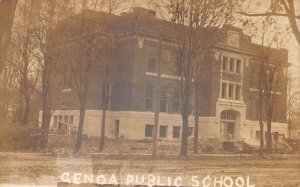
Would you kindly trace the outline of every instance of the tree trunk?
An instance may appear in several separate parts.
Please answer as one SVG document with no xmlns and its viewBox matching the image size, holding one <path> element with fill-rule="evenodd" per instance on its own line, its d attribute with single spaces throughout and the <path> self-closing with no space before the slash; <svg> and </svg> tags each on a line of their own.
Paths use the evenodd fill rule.
<svg viewBox="0 0 300 187">
<path fill-rule="evenodd" d="M 298 43 L 299 46 L 300 44 L 300 34 L 297 22 L 296 13 L 295 7 L 294 0 L 288 0 L 288 4 L 287 8 L 285 5 L 286 14 L 287 12 L 288 17 L 291 27 L 292 30 Z"/>
<path fill-rule="evenodd" d="M 188 128 L 189 120 L 188 120 L 190 109 L 190 105 L 189 101 L 190 95 L 190 88 L 188 80 L 184 80 L 185 82 L 183 94 L 183 101 L 182 118 L 183 123 L 182 128 L 181 146 L 181 150 L 180 155 L 183 156 L 187 156 L 188 152 Z"/>
<path fill-rule="evenodd" d="M 200 67 L 196 66 L 196 72 L 195 85 L 194 96 L 195 108 L 194 106 L 195 111 L 194 114 L 195 116 L 194 121 L 195 119 L 194 130 L 193 152 L 194 154 L 198 154 L 198 148 L 199 130 L 199 119 L 200 115 L 199 110 L 199 78 L 198 71 L 199 73 L 199 68 Z"/>
<path fill-rule="evenodd" d="M 259 116 L 260 134 L 260 155 L 263 155 L 264 149 L 264 133 L 263 112 L 263 104 L 264 100 L 263 93 L 263 81 L 264 77 L 263 76 L 264 70 L 264 66 L 263 61 L 261 61 L 259 73 L 259 86 L 258 84 L 259 94 L 258 98 L 259 104 Z"/>
<path fill-rule="evenodd" d="M 25 105 L 23 117 L 23 124 L 26 125 L 29 123 L 29 117 L 31 105 L 30 101 L 30 97 L 28 91 L 29 90 L 27 90 L 24 97 L 25 101 Z"/>
<path fill-rule="evenodd" d="M 271 124 L 269 121 L 267 124 L 267 145 L 266 146 L 268 154 L 271 150 L 272 148 L 272 137 L 271 128 Z"/>
<path fill-rule="evenodd" d="M 182 129 L 181 145 L 181 150 L 180 155 L 183 156 L 187 156 L 188 152 L 188 115 L 184 114 L 182 117 L 183 122 Z"/>
<path fill-rule="evenodd" d="M 86 100 L 87 100 L 86 96 L 80 96 L 80 110 L 79 123 L 78 127 L 76 140 L 74 153 L 78 153 L 80 150 L 82 146 L 82 140 L 83 128 L 85 116 L 86 108 Z"/>
<path fill-rule="evenodd" d="M 260 123 L 260 155 L 262 155 L 264 150 L 264 125 L 262 121 L 260 119 L 259 125 Z"/>
<path fill-rule="evenodd" d="M 21 121 L 22 125 L 24 125 L 28 124 L 29 117 L 30 103 L 29 83 L 28 75 L 29 73 L 29 60 L 30 62 L 29 56 L 30 40 L 30 36 L 29 31 L 27 28 L 26 35 L 22 44 L 20 45 L 23 45 L 22 53 L 22 57 L 21 64 L 22 62 L 21 73 L 21 82 L 20 80 L 21 93 L 23 97 L 24 101 L 22 101 L 22 104 L 24 104 L 24 109 L 22 114 Z"/>
<path fill-rule="evenodd" d="M 1 74 L 4 67 L 5 56 L 6 50 L 8 46 L 10 40 L 12 23 L 13 23 L 14 14 L 17 2 L 17 0 L 4 0 L 0 1 L 0 74 Z"/>
<path fill-rule="evenodd" d="M 102 109 L 102 113 L 101 126 L 100 139 L 99 148 L 99 152 L 103 152 L 104 151 L 105 139 L 105 134 L 106 118 L 106 114 L 108 102 L 108 98 L 109 86 L 108 84 L 103 84 L 102 99 L 102 105 L 103 103 Z"/>
<path fill-rule="evenodd" d="M 42 108 L 43 113 L 42 114 L 42 123 L 41 128 L 42 132 L 41 143 L 41 148 L 44 149 L 47 147 L 48 141 L 49 131 L 50 127 L 51 115 L 52 102 L 51 101 L 51 82 L 50 70 L 46 62 L 44 66 L 44 68 L 42 84 Z"/>
<path fill-rule="evenodd" d="M 195 125 L 194 129 L 195 127 L 194 132 L 194 143 L 193 141 L 194 145 L 193 150 L 194 154 L 198 154 L 198 143 L 199 131 L 198 133 L 199 129 L 199 114 L 195 114 Z"/>
</svg>

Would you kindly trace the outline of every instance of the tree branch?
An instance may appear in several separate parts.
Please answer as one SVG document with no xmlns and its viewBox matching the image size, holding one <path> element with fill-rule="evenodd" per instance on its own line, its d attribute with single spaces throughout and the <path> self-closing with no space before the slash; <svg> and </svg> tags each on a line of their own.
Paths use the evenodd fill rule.
<svg viewBox="0 0 300 187">
<path fill-rule="evenodd" d="M 277 16 L 288 17 L 291 16 L 285 13 L 270 12 L 260 13 L 253 13 L 239 12 L 239 14 L 246 16 L 252 16 L 250 17 L 261 16 Z M 300 21 L 300 17 L 299 15 L 295 15 L 295 19 L 299 19 Z"/>
</svg>

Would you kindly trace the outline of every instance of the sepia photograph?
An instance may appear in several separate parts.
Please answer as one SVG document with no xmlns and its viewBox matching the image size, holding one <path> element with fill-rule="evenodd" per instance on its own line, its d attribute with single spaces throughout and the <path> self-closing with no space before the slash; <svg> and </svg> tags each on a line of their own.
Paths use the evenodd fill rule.
<svg viewBox="0 0 300 187">
<path fill-rule="evenodd" d="M 0 187 L 289 187 L 300 187 L 300 0 L 0 0 Z"/>
</svg>

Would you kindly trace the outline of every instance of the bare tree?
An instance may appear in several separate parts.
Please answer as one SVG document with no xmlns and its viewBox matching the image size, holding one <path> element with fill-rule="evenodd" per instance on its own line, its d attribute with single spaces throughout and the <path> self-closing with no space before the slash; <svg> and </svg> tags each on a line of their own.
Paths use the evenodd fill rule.
<svg viewBox="0 0 300 187">
<path fill-rule="evenodd" d="M 202 1 L 190 0 L 186 1 L 180 0 L 172 0 L 168 1 L 157 1 L 154 5 L 160 12 L 167 13 L 174 25 L 174 31 L 176 48 L 178 56 L 177 57 L 176 69 L 179 80 L 179 86 L 181 105 L 181 114 L 183 123 L 180 154 L 183 156 L 187 156 L 188 148 L 188 127 L 189 121 L 188 119 L 192 110 L 192 105 L 191 103 L 194 86 L 193 82 L 195 78 L 195 73 L 194 71 L 198 63 L 197 59 L 201 59 L 205 52 L 211 44 L 207 39 L 210 35 L 224 24 L 229 23 L 233 18 L 232 13 L 237 4 L 237 1 Z M 197 123 L 197 127 L 199 120 L 196 119 Z"/>
<path fill-rule="evenodd" d="M 297 1 L 295 0 L 269 0 L 269 9 L 264 12 L 256 12 L 252 13 L 244 11 L 241 12 L 242 15 L 248 16 L 261 17 L 261 16 L 268 17 L 274 16 L 281 17 L 287 17 L 288 19 L 293 32 L 298 43 L 300 46 L 300 33 L 298 24 L 299 22 L 300 16 L 297 12 L 295 5 Z"/>
<path fill-rule="evenodd" d="M 80 111 L 79 122 L 78 127 L 74 153 L 78 152 L 82 146 L 82 138 L 85 115 L 86 110 L 87 98 L 89 92 L 89 88 L 92 68 L 95 60 L 93 51 L 95 42 L 95 38 L 91 34 L 92 31 L 88 28 L 91 28 L 91 22 L 87 21 L 83 14 L 79 19 L 76 24 L 78 31 L 79 38 L 75 42 L 75 48 L 74 53 L 72 53 L 68 56 L 73 56 L 73 60 L 71 60 L 71 70 L 74 78 L 74 82 L 77 95 L 79 100 L 80 106 Z"/>
<path fill-rule="evenodd" d="M 292 129 L 294 129 L 297 122 L 296 122 L 295 118 L 296 118 L 299 102 L 299 97 L 297 91 L 297 87 L 295 79 L 289 74 L 287 78 L 287 110 L 288 128 L 288 139 L 292 139 L 291 138 Z"/>
<path fill-rule="evenodd" d="M 60 55 L 53 55 L 54 53 L 59 54 L 58 50 L 61 49 L 55 45 L 54 30 L 58 20 L 64 18 L 69 15 L 65 10 L 69 8 L 69 4 L 59 0 L 46 0 L 36 2 L 37 15 L 39 19 L 39 24 L 35 27 L 33 36 L 38 47 L 38 49 L 35 55 L 37 60 L 41 63 L 42 78 L 41 76 L 42 91 L 41 95 L 42 99 L 42 119 L 41 130 L 42 134 L 41 141 L 41 148 L 46 148 L 48 142 L 48 138 L 50 123 L 52 112 L 52 97 L 54 90 L 55 69 Z"/>
<path fill-rule="evenodd" d="M 0 97 L 1 95 L 0 104 L 0 119 L 7 119 L 9 112 L 11 112 L 15 103 L 17 89 L 16 80 L 16 74 L 13 67 L 11 63 L 7 63 L 4 68 L 2 73 L 0 76 Z M 11 60 L 11 55 L 12 55 L 14 51 L 9 49 L 8 48 L 8 53 L 6 58 L 6 62 Z"/>
<path fill-rule="evenodd" d="M 102 94 L 102 107 L 101 128 L 99 146 L 99 152 L 103 152 L 105 143 L 105 137 L 106 117 L 106 113 L 108 109 L 110 86 L 111 88 L 113 73 L 113 67 L 117 59 L 116 59 L 122 52 L 116 48 L 120 47 L 120 43 L 117 38 L 117 34 L 114 30 L 115 24 L 113 20 L 112 20 L 114 16 L 124 10 L 129 11 L 131 10 L 135 3 L 135 1 L 129 2 L 131 1 L 117 0 L 102 0 L 93 2 L 92 3 L 95 9 L 104 13 L 103 18 L 102 16 L 103 21 L 99 27 L 101 29 L 97 32 L 102 32 L 102 36 L 99 42 L 97 42 L 97 52 L 98 56 L 97 65 L 100 69 L 103 75 Z"/>
<path fill-rule="evenodd" d="M 22 2 L 17 10 L 15 22 L 15 25 L 13 29 L 12 42 L 11 41 L 12 48 L 10 49 L 15 50 L 16 57 L 12 59 L 13 66 L 17 74 L 17 81 L 19 85 L 19 98 L 18 115 L 19 123 L 24 125 L 28 124 L 30 119 L 31 101 L 32 95 L 34 92 L 39 79 L 40 71 L 40 66 L 35 60 L 34 54 L 37 48 L 38 47 L 34 44 L 33 35 L 33 29 L 35 26 L 37 21 L 35 17 L 34 5 L 34 0 Z"/>
<path fill-rule="evenodd" d="M 267 128 L 266 141 L 266 146 L 268 153 L 272 147 L 272 123 L 275 117 L 277 118 L 279 108 L 274 104 L 280 99 L 278 95 L 284 88 L 285 83 L 281 84 L 279 80 L 286 81 L 284 77 L 284 64 L 287 59 L 287 52 L 281 49 L 282 45 L 284 45 L 287 39 L 289 32 L 288 30 L 280 28 L 277 20 L 270 17 L 266 17 L 266 18 L 258 22 L 256 21 L 252 22 L 248 20 L 245 25 L 250 26 L 254 33 L 252 35 L 256 37 L 258 45 L 256 47 L 256 51 L 257 55 L 253 58 L 256 60 L 257 70 L 254 76 L 258 77 L 256 88 L 258 92 L 258 96 L 254 98 L 258 99 L 258 116 L 260 128 L 260 152 L 262 155 L 264 148 L 264 124 Z M 257 35 L 258 30 L 261 35 Z M 276 60 L 274 63 L 274 57 Z M 276 108 L 276 114 L 274 111 Z"/>
</svg>

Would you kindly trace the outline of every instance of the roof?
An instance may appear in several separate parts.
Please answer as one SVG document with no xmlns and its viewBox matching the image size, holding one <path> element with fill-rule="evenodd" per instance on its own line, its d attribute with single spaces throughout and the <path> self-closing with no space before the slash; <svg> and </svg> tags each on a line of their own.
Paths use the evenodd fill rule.
<svg viewBox="0 0 300 187">
<path fill-rule="evenodd" d="M 137 33 L 147 35 L 151 37 L 158 38 L 159 33 L 165 37 L 171 40 L 176 37 L 176 28 L 183 27 L 170 21 L 160 19 L 154 16 L 156 15 L 155 11 L 139 7 L 135 7 L 131 13 L 121 13 L 120 15 L 116 15 L 103 12 L 88 10 L 84 10 L 80 13 L 69 18 L 61 21 L 56 28 L 55 33 L 60 35 L 63 33 L 70 35 L 80 32 L 90 33 L 101 30 L 101 31 L 110 30 L 116 33 L 122 34 L 127 33 Z M 266 49 L 268 50 L 270 57 L 281 62 L 288 63 L 288 51 L 285 49 L 276 49 L 262 46 L 251 42 L 251 37 L 243 34 L 242 29 L 231 25 L 225 25 L 221 28 L 211 28 L 209 29 L 205 28 L 202 30 L 204 34 L 200 39 L 215 39 L 215 42 L 226 48 L 231 46 L 227 46 L 227 34 L 229 30 L 239 33 L 240 44 L 238 49 L 252 54 L 256 54 Z"/>
</svg>

